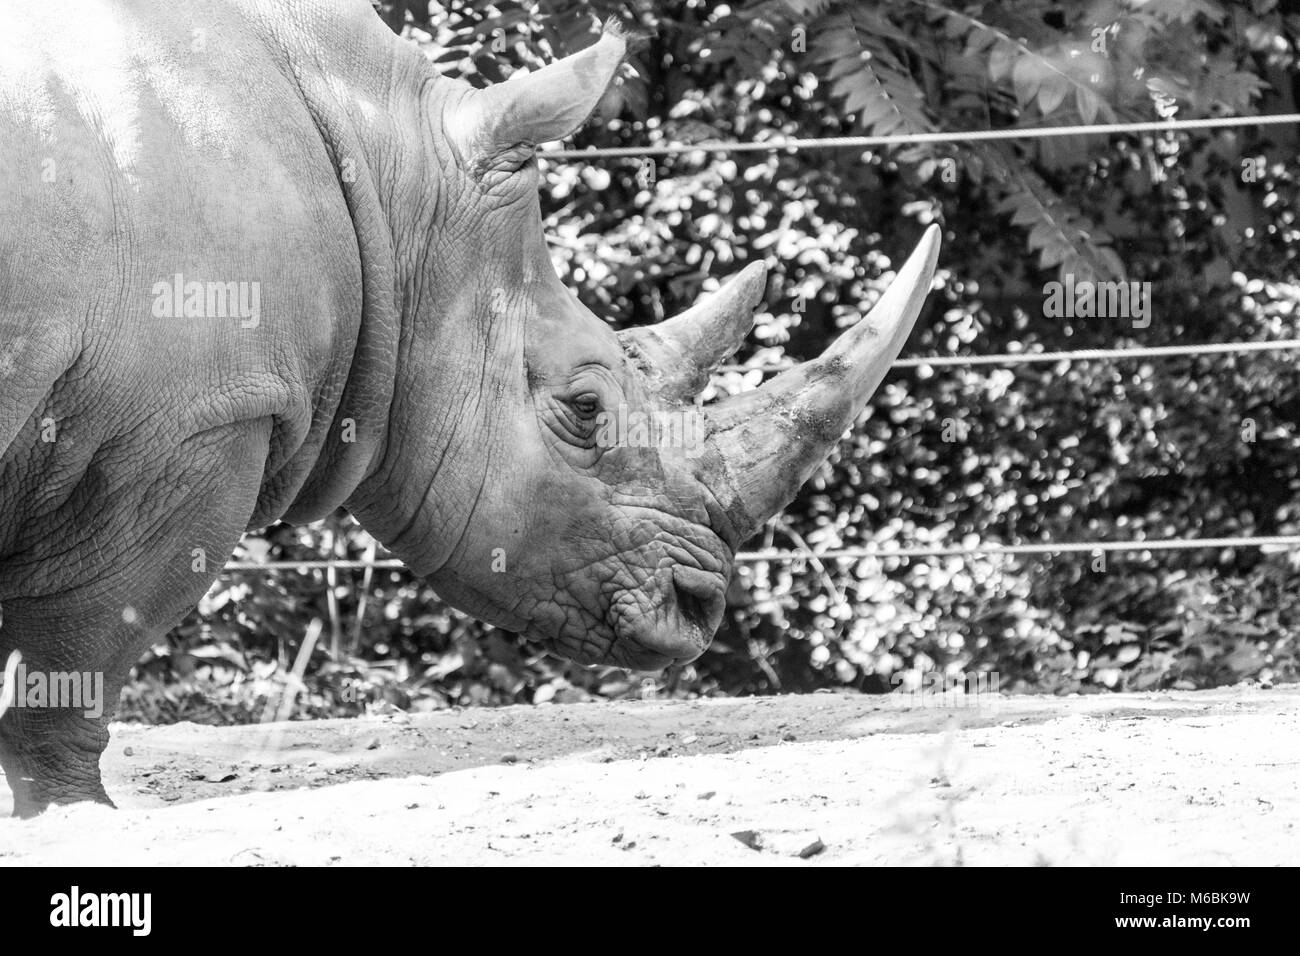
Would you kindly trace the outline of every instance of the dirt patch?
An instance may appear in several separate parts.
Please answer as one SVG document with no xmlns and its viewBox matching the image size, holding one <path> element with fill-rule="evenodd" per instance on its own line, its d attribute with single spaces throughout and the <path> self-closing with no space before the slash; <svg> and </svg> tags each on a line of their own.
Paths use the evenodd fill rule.
<svg viewBox="0 0 1300 956">
<path fill-rule="evenodd" d="M 1300 855 L 1300 688 L 1164 694 L 982 699 L 979 708 L 907 708 L 899 698 L 846 695 L 522 707 L 240 727 L 117 727 L 105 763 L 106 784 L 121 810 L 82 806 L 55 809 L 35 821 L 0 820 L 0 864 L 226 864 L 237 865 L 411 863 L 793 864 L 1295 864 Z"/>
</svg>

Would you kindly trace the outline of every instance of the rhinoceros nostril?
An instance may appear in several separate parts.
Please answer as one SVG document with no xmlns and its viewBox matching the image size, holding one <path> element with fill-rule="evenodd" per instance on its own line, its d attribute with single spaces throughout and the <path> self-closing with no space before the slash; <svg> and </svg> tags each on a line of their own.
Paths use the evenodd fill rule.
<svg viewBox="0 0 1300 956">
<path fill-rule="evenodd" d="M 706 628 L 708 619 L 707 608 L 705 601 L 693 593 L 684 590 L 679 586 L 675 586 L 675 597 L 677 609 L 683 618 L 690 624 L 702 630 Z"/>
<path fill-rule="evenodd" d="M 697 569 L 679 567 L 673 570 L 674 594 L 677 610 L 686 624 L 697 632 L 706 643 L 711 637 L 721 618 L 725 599 L 723 592 L 715 577 Z"/>
</svg>

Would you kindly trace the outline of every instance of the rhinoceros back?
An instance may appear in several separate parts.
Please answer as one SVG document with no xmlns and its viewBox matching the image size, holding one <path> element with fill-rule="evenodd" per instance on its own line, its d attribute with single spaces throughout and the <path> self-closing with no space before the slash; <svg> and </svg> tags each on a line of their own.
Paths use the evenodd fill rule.
<svg viewBox="0 0 1300 956">
<path fill-rule="evenodd" d="M 6 3 L 0 10 L 0 419 L 0 508 L 32 484 L 30 458 L 47 454 L 42 430 L 52 422 L 88 462 L 91 449 L 118 448 L 122 456 L 165 454 L 165 444 L 233 423 L 271 421 L 275 430 L 266 469 L 271 501 L 259 509 L 268 519 L 286 507 L 309 471 L 347 380 L 362 313 L 361 268 L 354 223 L 337 181 L 340 143 L 323 112 L 305 99 L 303 65 L 324 58 L 285 47 L 297 19 L 321 15 L 336 8 L 377 17 L 362 3 L 267 5 L 184 1 L 177 3 Z"/>
</svg>

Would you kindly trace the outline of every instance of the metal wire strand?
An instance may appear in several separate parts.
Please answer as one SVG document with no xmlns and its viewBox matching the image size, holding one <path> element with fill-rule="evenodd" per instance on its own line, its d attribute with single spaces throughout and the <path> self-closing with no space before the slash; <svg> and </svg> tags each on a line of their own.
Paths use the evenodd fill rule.
<svg viewBox="0 0 1300 956">
<path fill-rule="evenodd" d="M 1300 546 L 1300 535 L 1275 535 L 1177 539 L 1136 539 L 1117 541 L 1052 542 L 1020 544 L 978 543 L 973 545 L 882 547 L 857 547 L 815 551 L 770 549 L 737 553 L 736 561 L 742 563 L 778 562 L 783 563 L 814 560 L 849 560 L 897 558 L 952 557 L 983 555 L 1032 555 L 1070 553 L 1154 552 L 1158 551 L 1223 549 L 1244 547 L 1286 549 Z M 224 571 L 356 569 L 401 569 L 406 566 L 398 559 L 379 559 L 374 561 L 342 560 L 270 561 L 265 562 L 231 561 L 225 565 Z"/>
<path fill-rule="evenodd" d="M 655 146 L 544 150 L 538 152 L 539 157 L 550 160 L 588 160 L 592 159 L 679 155 L 701 151 L 710 153 L 795 151 L 853 147 L 859 148 L 930 143 L 969 142 L 1026 139 L 1041 139 L 1078 135 L 1106 135 L 1141 132 L 1167 132 L 1300 123 L 1300 113 L 1248 116 L 1218 117 L 1186 120 L 1173 120 L 981 130 L 816 138 L 782 138 L 759 141 L 708 141 L 692 144 L 679 143 Z"/>
<path fill-rule="evenodd" d="M 1102 360 L 1119 360 L 1300 350 L 1300 338 L 1256 342 L 1210 343 L 1176 346 L 1126 347 L 1103 349 L 1085 349 L 1047 352 L 999 353 L 970 356 L 922 356 L 899 359 L 891 364 L 891 368 L 904 369 L 926 367 L 978 366 L 983 365 L 1015 366 L 1028 364 Z M 793 367 L 800 363 L 789 361 L 760 365 L 725 364 L 716 369 L 720 372 L 774 372 Z"/>
</svg>

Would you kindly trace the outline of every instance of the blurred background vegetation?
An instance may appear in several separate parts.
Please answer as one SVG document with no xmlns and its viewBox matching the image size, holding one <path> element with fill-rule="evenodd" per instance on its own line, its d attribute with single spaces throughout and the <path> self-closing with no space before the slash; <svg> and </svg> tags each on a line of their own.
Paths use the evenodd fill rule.
<svg viewBox="0 0 1300 956">
<path fill-rule="evenodd" d="M 766 259 L 771 272 L 764 313 L 716 392 L 753 387 L 779 362 L 810 357 L 867 309 L 927 223 L 942 222 L 946 238 L 939 281 L 904 356 L 1268 340 L 1300 336 L 1297 209 L 1300 130 L 1276 127 L 761 153 L 690 153 L 666 159 L 544 160 L 543 209 L 556 268 L 594 312 L 618 327 L 659 321 L 750 261 Z M 1064 693 L 1293 681 L 1300 677 L 1300 552 L 1226 549 L 1088 556 L 898 558 L 741 565 L 729 593 L 729 612 L 713 648 L 692 666 L 655 677 L 567 664 L 444 607 L 428 587 L 402 570 L 228 571 L 196 612 L 142 660 L 124 697 L 121 719 L 227 721 L 602 697 L 800 692 L 829 687 L 884 692 L 899 672 L 996 670 L 1003 689 Z M 377 14 L 424 48 L 440 70 L 482 86 L 588 46 L 611 16 L 639 35 L 621 83 L 571 146 L 630 146 L 1102 123 L 1297 111 L 1299 18 L 1272 0 L 1112 0 L 1002 4 L 933 0 L 740 0 L 732 4 L 659 0 L 506 0 L 433 3 L 384 0 Z M 1231 356 L 895 370 L 829 464 L 751 546 L 817 549 L 1300 533 L 1300 392 L 1295 351 Z M 1123 318 L 1045 318 L 1043 284 L 1065 275 L 1151 282 L 1154 298 L 1149 328 Z M 246 539 L 236 558 L 255 561 L 384 556 L 344 514 L 310 528 L 275 527 Z"/>
</svg>

